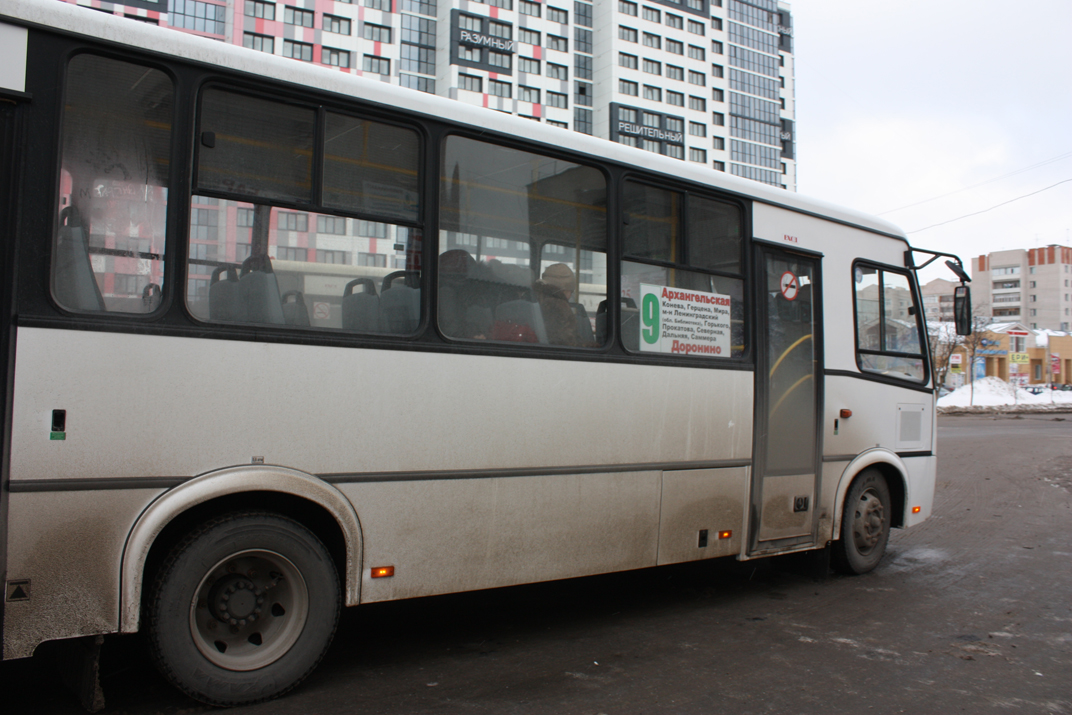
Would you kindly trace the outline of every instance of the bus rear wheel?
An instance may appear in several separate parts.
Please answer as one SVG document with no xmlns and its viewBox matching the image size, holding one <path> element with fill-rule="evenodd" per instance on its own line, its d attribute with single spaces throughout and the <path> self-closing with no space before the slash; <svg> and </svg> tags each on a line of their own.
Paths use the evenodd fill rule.
<svg viewBox="0 0 1072 715">
<path fill-rule="evenodd" d="M 884 554 L 889 536 L 891 523 L 891 496 L 884 476 L 876 469 L 866 469 L 858 476 L 851 485 L 846 498 L 842 518 L 840 538 L 834 545 L 832 563 L 837 571 L 848 574 L 862 574 L 874 570 Z"/>
<path fill-rule="evenodd" d="M 253 703 L 277 697 L 299 684 L 317 665 L 330 644 L 338 619 L 341 603 L 339 579 L 329 553 L 317 537 L 298 522 L 282 516 L 254 511 L 223 515 L 202 525 L 172 549 L 159 571 L 148 600 L 148 631 L 150 647 L 156 666 L 175 686 L 197 700 L 219 707 Z"/>
</svg>

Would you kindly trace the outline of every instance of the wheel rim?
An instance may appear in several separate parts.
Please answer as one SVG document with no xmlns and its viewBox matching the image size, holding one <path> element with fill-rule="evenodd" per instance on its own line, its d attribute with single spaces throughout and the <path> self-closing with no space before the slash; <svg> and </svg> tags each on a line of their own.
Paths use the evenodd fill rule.
<svg viewBox="0 0 1072 715">
<path fill-rule="evenodd" d="M 853 537 L 855 546 L 858 552 L 863 555 L 868 554 L 876 548 L 882 538 L 884 519 L 884 506 L 877 493 L 873 489 L 868 489 L 862 494 L 856 509 L 853 524 Z"/>
<path fill-rule="evenodd" d="M 218 562 L 199 583 L 190 607 L 189 620 L 192 638 L 201 654 L 216 666 L 235 671 L 249 671 L 265 667 L 281 658 L 297 641 L 303 630 L 308 616 L 309 600 L 308 588 L 299 570 L 290 560 L 275 552 L 263 550 L 246 550 L 233 554 Z"/>
</svg>

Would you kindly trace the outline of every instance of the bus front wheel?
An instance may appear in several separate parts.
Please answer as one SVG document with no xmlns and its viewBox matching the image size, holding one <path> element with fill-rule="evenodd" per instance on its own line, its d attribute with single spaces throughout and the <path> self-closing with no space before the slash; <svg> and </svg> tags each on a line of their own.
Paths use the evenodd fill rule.
<svg viewBox="0 0 1072 715">
<path fill-rule="evenodd" d="M 832 562 L 837 571 L 848 574 L 862 574 L 874 570 L 884 554 L 890 532 L 892 503 L 888 486 L 884 477 L 878 470 L 871 468 L 863 471 L 850 486 L 844 506 L 841 525 L 840 538 L 834 545 Z"/>
<path fill-rule="evenodd" d="M 149 644 L 156 665 L 175 686 L 197 700 L 220 707 L 248 704 L 276 697 L 296 686 L 315 668 L 329 646 L 337 624 L 341 603 L 339 579 L 328 551 L 314 534 L 297 522 L 283 516 L 257 512 L 241 512 L 220 516 L 200 526 L 173 548 L 160 569 L 147 602 Z"/>
</svg>

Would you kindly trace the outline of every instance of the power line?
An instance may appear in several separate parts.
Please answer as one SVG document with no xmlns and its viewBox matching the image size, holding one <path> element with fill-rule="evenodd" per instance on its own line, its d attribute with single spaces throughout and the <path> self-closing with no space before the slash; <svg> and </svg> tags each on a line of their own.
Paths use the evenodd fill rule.
<svg viewBox="0 0 1072 715">
<path fill-rule="evenodd" d="M 975 188 L 1037 168 L 1072 156 L 1072 152 L 1067 152 L 1027 167 L 1022 168 L 999 176 L 940 195 L 925 199 L 900 207 L 882 212 L 876 215 L 880 216 L 899 211 L 943 198 Z"/>
<path fill-rule="evenodd" d="M 948 224 L 966 218 L 988 212 L 992 210 L 1008 204 L 1043 192 L 1065 183 L 1072 182 L 1072 177 L 1058 182 L 1052 185 L 1036 191 L 1026 194 L 979 211 L 968 214 L 933 225 L 907 232 L 905 233 L 918 233 L 936 227 Z"/>
</svg>

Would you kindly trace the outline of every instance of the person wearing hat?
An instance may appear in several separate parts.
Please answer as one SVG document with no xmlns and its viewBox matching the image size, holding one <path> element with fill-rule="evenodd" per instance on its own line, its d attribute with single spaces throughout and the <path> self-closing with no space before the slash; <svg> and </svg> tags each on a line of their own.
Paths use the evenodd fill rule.
<svg viewBox="0 0 1072 715">
<path fill-rule="evenodd" d="M 576 287 L 575 274 L 569 266 L 563 263 L 555 263 L 546 268 L 541 278 L 532 285 L 540 305 L 549 342 L 556 345 L 579 346 L 580 342 L 577 327 L 577 320 L 569 301 Z"/>
</svg>

